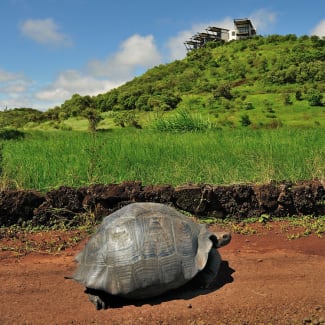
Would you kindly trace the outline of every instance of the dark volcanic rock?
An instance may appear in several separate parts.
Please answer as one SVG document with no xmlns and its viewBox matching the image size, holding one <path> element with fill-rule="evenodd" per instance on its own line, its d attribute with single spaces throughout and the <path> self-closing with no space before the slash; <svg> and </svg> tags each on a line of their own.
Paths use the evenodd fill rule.
<svg viewBox="0 0 325 325">
<path fill-rule="evenodd" d="M 174 187 L 170 185 L 151 185 L 143 187 L 143 190 L 136 199 L 136 201 L 142 202 L 142 201 L 146 202 L 150 202 L 165 203 L 171 202 L 174 194 Z"/>
<path fill-rule="evenodd" d="M 277 200 L 278 204 L 278 206 L 274 213 L 275 216 L 279 217 L 283 217 L 291 215 L 297 214 L 297 211 L 293 203 L 292 183 L 287 183 L 285 184 L 281 184 L 279 187 L 280 192 Z"/>
<path fill-rule="evenodd" d="M 126 182 L 119 184 L 110 184 L 106 185 L 100 184 L 90 186 L 84 190 L 85 194 L 82 204 L 85 209 L 86 210 L 94 213 L 97 219 L 107 215 L 122 206 L 124 202 L 135 201 L 140 195 L 142 191 L 142 187 L 141 182 Z"/>
<path fill-rule="evenodd" d="M 201 212 L 199 208 L 202 210 L 202 204 L 201 200 L 202 192 L 202 187 L 198 185 L 194 185 L 188 184 L 190 185 L 187 185 L 176 187 L 174 192 L 173 199 L 177 208 L 187 211 L 191 213 L 196 213 Z"/>
<path fill-rule="evenodd" d="M 319 181 L 312 181 L 308 182 L 302 182 L 300 185 L 299 183 L 292 187 L 293 204 L 298 214 L 321 215 L 325 215 L 325 190 L 323 184 Z"/>
<path fill-rule="evenodd" d="M 324 183 L 319 180 L 315 180 L 296 183 L 286 182 L 277 183 L 273 182 L 264 185 L 240 184 L 225 186 L 187 184 L 175 188 L 170 185 L 151 185 L 143 186 L 141 182 L 134 181 L 108 185 L 98 184 L 78 189 L 63 186 L 58 189 L 50 191 L 44 195 L 34 191 L 0 191 L 0 225 L 8 226 L 30 220 L 36 225 L 53 225 L 58 223 L 70 225 L 77 224 L 82 216 L 86 213 L 91 213 L 98 220 L 130 202 L 157 202 L 172 205 L 176 208 L 189 212 L 197 216 L 224 218 L 228 217 L 240 220 L 251 217 L 258 217 L 265 213 L 275 217 L 302 215 L 312 215 L 317 216 L 325 214 L 325 194 Z"/>
<path fill-rule="evenodd" d="M 41 193 L 33 191 L 0 191 L 0 226 L 8 226 L 14 224 L 21 224 L 23 221 L 27 221 L 33 218 L 33 213 L 34 209 L 41 205 L 45 199 Z"/>
<path fill-rule="evenodd" d="M 276 184 L 272 182 L 273 183 L 262 185 L 258 185 L 254 187 L 254 191 L 258 202 L 260 207 L 262 208 L 264 212 L 262 213 L 268 213 L 272 214 L 278 207 L 278 198 L 280 193 L 280 189 Z"/>
<path fill-rule="evenodd" d="M 34 214 L 33 223 L 36 224 L 48 225 L 50 226 L 54 224 L 59 223 L 73 224 L 73 218 L 78 214 L 85 211 L 82 205 L 83 197 L 82 191 L 69 187 L 62 186 L 59 189 L 48 192 L 45 196 L 45 200 L 39 207 L 34 210 Z"/>
<path fill-rule="evenodd" d="M 214 210 L 210 211 L 217 216 L 222 218 L 231 217 L 238 219 L 248 218 L 260 215 L 263 211 L 260 206 L 256 197 L 254 190 L 252 186 L 243 184 L 244 185 L 221 186 L 217 186 L 213 188 L 213 192 L 215 197 L 214 202 Z"/>
</svg>

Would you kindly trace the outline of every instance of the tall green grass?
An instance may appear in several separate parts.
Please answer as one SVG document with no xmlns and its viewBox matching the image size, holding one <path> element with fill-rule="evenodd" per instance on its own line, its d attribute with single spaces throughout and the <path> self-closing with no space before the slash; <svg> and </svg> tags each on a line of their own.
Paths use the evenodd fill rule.
<svg viewBox="0 0 325 325">
<path fill-rule="evenodd" d="M 204 131 L 212 127 L 211 123 L 197 114 L 197 115 L 192 114 L 187 110 L 180 110 L 173 116 L 166 118 L 160 118 L 155 121 L 153 125 L 153 129 L 160 131 L 183 132 Z"/>
<path fill-rule="evenodd" d="M 271 180 L 288 180 L 295 181 L 304 179 L 325 178 L 325 134 L 323 128 L 301 129 L 251 130 L 245 128 L 226 131 L 219 130 L 191 133 L 176 133 L 129 129 L 92 134 L 84 132 L 36 132 L 28 134 L 25 139 L 5 141 L 3 149 L 1 186 L 6 187 L 45 191 L 63 185 L 76 187 L 88 185 L 92 183 L 104 183 L 121 182 L 125 180 L 140 180 L 145 184 L 168 184 L 177 185 L 189 182 L 199 183 L 224 184 L 243 182 L 267 182 Z"/>
</svg>

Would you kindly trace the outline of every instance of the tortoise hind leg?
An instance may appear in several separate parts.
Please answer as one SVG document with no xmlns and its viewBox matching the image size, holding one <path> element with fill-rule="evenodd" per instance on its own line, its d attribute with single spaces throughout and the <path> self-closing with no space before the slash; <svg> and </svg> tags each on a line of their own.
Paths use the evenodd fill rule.
<svg viewBox="0 0 325 325">
<path fill-rule="evenodd" d="M 106 293 L 100 290 L 88 288 L 86 288 L 85 293 L 88 294 L 89 299 L 95 306 L 97 310 L 105 309 L 109 308 L 109 294 Z"/>
</svg>

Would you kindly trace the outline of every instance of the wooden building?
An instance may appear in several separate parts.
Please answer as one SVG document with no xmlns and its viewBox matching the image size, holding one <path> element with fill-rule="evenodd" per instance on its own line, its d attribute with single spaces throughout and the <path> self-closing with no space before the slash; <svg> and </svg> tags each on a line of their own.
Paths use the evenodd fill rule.
<svg viewBox="0 0 325 325">
<path fill-rule="evenodd" d="M 186 49 L 189 51 L 205 46 L 208 42 L 219 41 L 223 41 L 227 42 L 229 41 L 242 39 L 252 37 L 256 35 L 256 30 L 252 23 L 250 19 L 246 18 L 242 19 L 234 19 L 234 29 L 230 30 L 223 28 L 218 27 L 210 26 L 204 32 L 200 32 L 191 37 L 189 40 L 184 42 Z"/>
<path fill-rule="evenodd" d="M 256 30 L 252 23 L 250 19 L 244 18 L 246 19 L 235 19 L 234 22 L 236 35 L 236 39 L 241 39 L 248 38 L 252 37 L 256 35 Z"/>
</svg>

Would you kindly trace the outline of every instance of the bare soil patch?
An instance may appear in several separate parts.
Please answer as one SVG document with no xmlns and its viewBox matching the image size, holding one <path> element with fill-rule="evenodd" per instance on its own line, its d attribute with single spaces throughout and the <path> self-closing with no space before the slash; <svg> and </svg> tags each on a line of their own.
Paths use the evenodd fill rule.
<svg viewBox="0 0 325 325">
<path fill-rule="evenodd" d="M 74 256 L 83 246 L 87 237 L 86 233 L 50 231 L 23 235 L 1 236 L 0 241 L 0 279 L 1 283 L 0 308 L 0 324 L 201 324 L 314 324 L 325 323 L 325 238 L 320 238 L 315 235 L 289 240 L 290 235 L 301 230 L 289 228 L 286 222 L 270 222 L 266 226 L 259 223 L 249 225 L 248 235 L 233 233 L 233 240 L 229 245 L 220 249 L 224 261 L 220 275 L 212 288 L 206 290 L 196 289 L 189 285 L 164 296 L 138 303 L 124 302 L 111 309 L 99 311 L 89 302 L 83 287 L 73 281 L 63 279 L 67 275 L 71 275 L 75 268 Z"/>
</svg>

